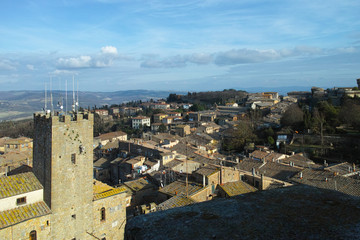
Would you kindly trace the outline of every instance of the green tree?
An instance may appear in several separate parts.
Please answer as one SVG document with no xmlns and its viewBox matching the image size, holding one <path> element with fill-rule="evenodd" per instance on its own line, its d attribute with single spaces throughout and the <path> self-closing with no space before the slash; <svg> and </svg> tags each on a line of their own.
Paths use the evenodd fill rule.
<svg viewBox="0 0 360 240">
<path fill-rule="evenodd" d="M 163 132 L 162 133 L 166 132 L 167 129 L 165 125 L 163 124 L 162 123 L 159 127 L 159 132 Z"/>
<path fill-rule="evenodd" d="M 267 137 L 268 142 L 270 145 L 274 145 L 275 141 L 273 137 L 272 136 L 268 136 L 268 139 Z"/>
<path fill-rule="evenodd" d="M 205 107 L 201 104 L 195 103 L 194 105 L 193 103 L 193 107 L 192 105 L 189 110 L 195 112 L 201 111 L 205 110 Z"/>
<path fill-rule="evenodd" d="M 226 151 L 239 151 L 237 152 L 243 151 L 246 144 L 250 142 L 254 142 L 257 138 L 255 134 L 254 135 L 254 130 L 251 126 L 250 122 L 246 121 L 239 121 L 239 123 L 234 128 L 229 130 L 226 134 L 225 132 L 224 138 L 222 142 L 222 148 Z"/>
<path fill-rule="evenodd" d="M 304 118 L 304 113 L 300 107 L 296 104 L 293 104 L 286 110 L 281 119 L 281 123 L 283 126 L 287 126 L 292 128 L 293 130 L 297 130 L 302 129 Z"/>
</svg>

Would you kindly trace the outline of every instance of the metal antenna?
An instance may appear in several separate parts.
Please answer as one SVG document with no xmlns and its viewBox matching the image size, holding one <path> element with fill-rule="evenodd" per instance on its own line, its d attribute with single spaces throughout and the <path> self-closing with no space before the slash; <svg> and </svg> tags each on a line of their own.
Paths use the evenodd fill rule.
<svg viewBox="0 0 360 240">
<path fill-rule="evenodd" d="M 77 98 L 76 103 L 77 111 L 78 113 L 79 107 L 79 91 L 78 93 L 79 86 L 79 82 L 77 78 Z"/>
<path fill-rule="evenodd" d="M 45 95 L 44 110 L 45 114 L 47 110 L 47 86 L 45 81 Z"/>
<path fill-rule="evenodd" d="M 186 172 L 186 198 L 190 197 L 188 195 L 188 176 L 187 161 L 188 156 L 187 149 L 188 143 L 186 140 L 186 156 L 185 160 Z"/>
<path fill-rule="evenodd" d="M 58 103 L 59 108 L 60 106 L 60 111 L 63 111 L 63 97 L 61 89 L 61 78 L 59 78 L 59 90 L 60 98 L 59 96 L 60 100 Z"/>
<path fill-rule="evenodd" d="M 51 111 L 53 115 L 54 113 L 53 104 L 52 89 L 52 78 L 50 75 L 50 95 L 51 107 Z"/>
<path fill-rule="evenodd" d="M 73 76 L 73 80 L 72 78 L 73 82 L 73 99 L 72 110 L 75 114 L 76 105 L 75 107 L 75 97 L 74 82 L 74 74 Z"/>
<path fill-rule="evenodd" d="M 65 81 L 65 114 L 67 114 L 67 78 Z"/>
</svg>

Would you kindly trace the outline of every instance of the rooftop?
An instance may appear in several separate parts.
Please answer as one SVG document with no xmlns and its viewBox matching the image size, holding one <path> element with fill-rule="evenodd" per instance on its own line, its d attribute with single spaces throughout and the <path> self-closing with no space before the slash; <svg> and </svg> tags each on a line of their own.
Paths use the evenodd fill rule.
<svg viewBox="0 0 360 240">
<path fill-rule="evenodd" d="M 124 186 L 125 185 L 133 191 L 136 192 L 142 190 L 148 189 L 150 188 L 154 188 L 155 186 L 147 180 L 143 178 L 140 178 L 135 180 L 124 182 Z"/>
<path fill-rule="evenodd" d="M 172 183 L 160 189 L 159 188 L 159 192 L 165 193 L 165 194 L 173 196 L 181 194 L 182 195 L 186 195 L 186 183 L 183 181 L 176 181 Z M 202 189 L 202 186 L 198 184 L 189 182 L 188 185 L 188 195 L 190 196 L 195 193 L 201 189 Z"/>
<path fill-rule="evenodd" d="M 265 157 L 271 153 L 263 151 L 257 150 L 254 151 L 248 155 L 251 157 L 261 159 L 265 158 Z"/>
<path fill-rule="evenodd" d="M 0 229 L 8 227 L 16 224 L 22 222 L 26 221 L 30 219 L 43 216 L 51 213 L 51 211 L 47 205 L 46 206 L 45 202 L 41 201 L 33 204 L 30 204 L 19 207 L 12 209 L 0 212 Z"/>
<path fill-rule="evenodd" d="M 260 240 L 271 239 L 360 239 L 360 215 L 359 198 L 333 191 L 305 186 L 290 186 L 292 187 L 281 188 L 265 191 L 258 191 L 251 194 L 247 194 L 225 199 L 220 199 L 193 204 L 183 207 L 160 211 L 151 214 L 137 216 L 129 220 L 126 225 L 126 238 L 131 239 L 151 239 L 156 240 L 165 239 L 169 240 L 176 239 L 241 239 L 245 240 L 256 239 Z"/>
<path fill-rule="evenodd" d="M 109 197 L 121 193 L 126 192 L 126 188 L 124 187 L 114 188 L 108 185 L 96 180 L 94 180 L 93 185 L 93 201 Z"/>
<path fill-rule="evenodd" d="M 195 172 L 195 173 L 206 176 L 209 176 L 217 172 L 219 172 L 219 169 L 213 166 L 204 166 L 202 167 Z"/>
<path fill-rule="evenodd" d="M 345 175 L 352 174 L 359 171 L 360 170 L 359 166 L 356 166 L 355 164 L 355 168 L 354 170 L 354 165 L 347 162 L 342 163 L 338 164 L 337 164 L 330 166 L 324 169 L 333 172 L 335 172 L 341 175 Z"/>
<path fill-rule="evenodd" d="M 295 166 L 304 167 L 311 167 L 309 166 L 315 164 L 312 160 L 304 156 L 300 153 L 297 154 L 293 155 L 287 158 L 281 160 L 281 162 L 288 164 L 291 162 L 295 164 Z"/>
<path fill-rule="evenodd" d="M 187 197 L 182 195 L 176 195 L 158 205 L 157 208 L 159 210 L 165 210 L 173 208 L 180 207 L 196 203 L 193 199 Z"/>
<path fill-rule="evenodd" d="M 21 173 L 16 175 L 0 177 L 0 199 L 18 195 L 21 194 L 38 190 L 44 188 L 32 172 L 27 172 L 25 173 Z"/>
<path fill-rule="evenodd" d="M 225 191 L 227 195 L 231 197 L 234 196 L 247 193 L 254 192 L 258 190 L 254 187 L 242 181 L 238 181 L 234 182 L 229 182 L 218 186 L 221 188 Z"/>
<path fill-rule="evenodd" d="M 349 195 L 356 196 L 360 196 L 360 180 L 352 178 L 336 175 L 332 172 L 324 170 L 318 169 L 304 169 L 302 172 L 302 178 L 300 178 L 300 172 L 291 178 L 292 181 L 302 184 L 309 185 L 315 187 L 333 190 L 341 192 Z"/>
<path fill-rule="evenodd" d="M 93 165 L 94 167 L 101 168 L 105 168 L 109 167 L 110 163 L 110 160 L 109 160 L 105 158 L 101 158 L 97 160 L 96 160 Z"/>
</svg>

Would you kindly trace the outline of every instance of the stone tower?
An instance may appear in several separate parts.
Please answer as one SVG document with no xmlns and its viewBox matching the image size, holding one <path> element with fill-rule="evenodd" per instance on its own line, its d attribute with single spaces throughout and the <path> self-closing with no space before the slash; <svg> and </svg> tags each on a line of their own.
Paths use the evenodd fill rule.
<svg viewBox="0 0 360 240">
<path fill-rule="evenodd" d="M 358 80 L 357 78 L 357 83 L 359 90 L 360 88 L 360 78 Z"/>
<path fill-rule="evenodd" d="M 33 169 L 34 173 L 42 184 L 44 188 L 44 200 L 48 205 L 52 211 L 51 224 L 51 239 L 89 239 L 89 233 L 93 233 L 93 211 L 92 207 L 93 191 L 93 179 L 92 175 L 93 171 L 93 114 L 68 114 L 64 115 L 54 114 L 34 114 L 34 132 L 33 161 Z"/>
</svg>

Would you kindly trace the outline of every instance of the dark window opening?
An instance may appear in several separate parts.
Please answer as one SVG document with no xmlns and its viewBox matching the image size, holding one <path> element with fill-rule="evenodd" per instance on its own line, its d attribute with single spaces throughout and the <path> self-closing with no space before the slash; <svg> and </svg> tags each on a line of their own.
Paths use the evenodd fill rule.
<svg viewBox="0 0 360 240">
<path fill-rule="evenodd" d="M 71 161 L 74 165 L 76 162 L 76 154 L 74 153 L 75 154 L 71 154 Z"/>
<path fill-rule="evenodd" d="M 34 230 L 30 232 L 29 236 L 29 240 L 36 240 L 37 238 L 37 232 Z"/>
<path fill-rule="evenodd" d="M 101 208 L 101 221 L 105 221 L 106 218 L 105 213 L 105 208 L 103 208 L 105 207 Z"/>
<path fill-rule="evenodd" d="M 16 200 L 17 204 L 17 205 L 21 205 L 26 204 L 26 197 L 21 197 L 23 198 L 19 198 Z"/>
<path fill-rule="evenodd" d="M 73 214 L 72 217 L 74 219 L 76 219 L 76 214 Z"/>
</svg>

